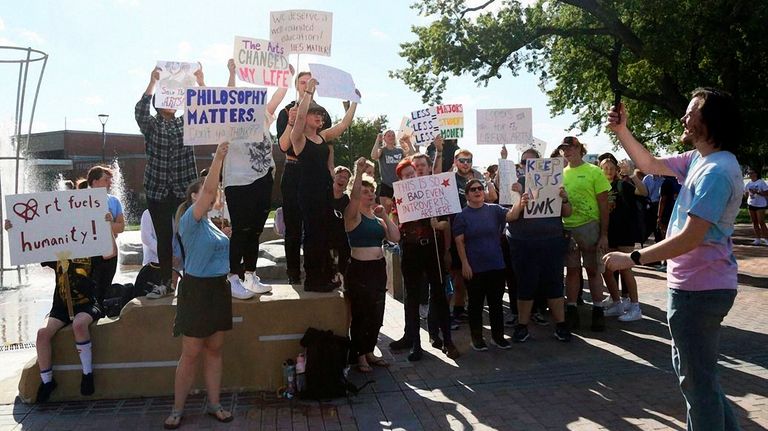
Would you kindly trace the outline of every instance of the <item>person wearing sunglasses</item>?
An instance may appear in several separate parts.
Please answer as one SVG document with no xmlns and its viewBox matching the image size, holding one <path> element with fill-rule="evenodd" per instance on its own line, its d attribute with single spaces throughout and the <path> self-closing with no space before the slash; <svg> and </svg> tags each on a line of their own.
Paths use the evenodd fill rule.
<svg viewBox="0 0 768 431">
<path fill-rule="evenodd" d="M 571 215 L 563 219 L 566 235 L 570 237 L 569 251 L 566 257 L 566 288 L 567 296 L 566 319 L 571 329 L 578 329 L 580 325 L 577 304 L 577 298 L 580 292 L 582 265 L 586 271 L 593 304 L 591 330 L 596 331 L 603 331 L 605 327 L 603 304 L 603 285 L 601 275 L 602 271 L 600 257 L 608 250 L 608 237 L 609 207 L 608 196 L 611 186 L 599 167 L 583 161 L 586 150 L 576 137 L 569 136 L 564 138 L 558 149 L 561 156 L 566 158 L 568 165 L 563 172 L 563 184 L 573 208 Z"/>
<path fill-rule="evenodd" d="M 528 195 L 524 194 L 521 200 L 512 208 L 508 209 L 496 204 L 485 204 L 485 189 L 479 179 L 471 179 L 466 185 L 467 206 L 455 218 L 452 228 L 469 298 L 469 317 L 472 348 L 477 351 L 484 351 L 488 349 L 483 335 L 482 312 L 486 300 L 489 308 L 492 342 L 501 349 L 508 349 L 512 346 L 504 337 L 503 306 L 502 298 L 505 284 L 505 265 L 499 238 L 507 223 L 518 219 L 528 201 Z"/>
</svg>

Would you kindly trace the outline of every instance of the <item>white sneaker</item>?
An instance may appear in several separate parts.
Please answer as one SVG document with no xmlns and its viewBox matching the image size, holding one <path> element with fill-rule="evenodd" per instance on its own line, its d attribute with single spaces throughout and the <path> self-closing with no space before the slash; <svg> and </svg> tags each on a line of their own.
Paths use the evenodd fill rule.
<svg viewBox="0 0 768 431">
<path fill-rule="evenodd" d="M 429 307 L 427 304 L 420 304 L 419 307 L 419 314 L 421 319 L 427 319 L 428 315 Z"/>
<path fill-rule="evenodd" d="M 761 245 L 761 240 L 759 239 L 755 239 L 752 243 L 752 245 Z"/>
<path fill-rule="evenodd" d="M 172 295 L 174 291 L 164 284 L 154 285 L 153 290 L 146 294 L 146 298 L 151 299 L 159 299 L 168 295 Z"/>
<path fill-rule="evenodd" d="M 261 283 L 260 278 L 253 273 L 246 272 L 244 275 L 244 280 L 243 284 L 246 289 L 250 291 L 258 294 L 262 294 L 270 292 L 273 286 Z"/>
<path fill-rule="evenodd" d="M 642 319 L 642 314 L 639 303 L 633 303 L 627 313 L 619 317 L 618 320 L 625 322 L 640 320 Z"/>
<path fill-rule="evenodd" d="M 628 312 L 631 307 L 632 302 L 631 302 L 630 298 L 626 297 L 624 298 L 622 298 L 623 313 L 624 313 Z"/>
<path fill-rule="evenodd" d="M 227 278 L 230 281 L 232 298 L 233 297 L 237 299 L 246 300 L 252 298 L 256 294 L 246 289 L 245 288 L 237 275 L 233 274 Z"/>
<path fill-rule="evenodd" d="M 611 317 L 620 316 L 624 314 L 624 307 L 620 299 L 619 301 L 612 301 L 604 305 L 604 316 Z"/>
</svg>

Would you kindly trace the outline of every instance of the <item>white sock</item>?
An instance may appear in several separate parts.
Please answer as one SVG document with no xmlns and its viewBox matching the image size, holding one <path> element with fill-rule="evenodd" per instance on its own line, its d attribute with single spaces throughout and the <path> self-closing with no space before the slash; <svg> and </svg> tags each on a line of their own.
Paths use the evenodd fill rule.
<svg viewBox="0 0 768 431">
<path fill-rule="evenodd" d="M 46 383 L 50 383 L 52 380 L 52 368 L 47 368 L 49 369 L 43 370 L 40 373 L 41 379 L 44 384 Z"/>
<path fill-rule="evenodd" d="M 76 342 L 76 347 L 79 355 L 83 370 L 83 374 L 90 374 L 93 372 L 92 361 L 92 345 L 90 340 L 83 342 Z"/>
</svg>

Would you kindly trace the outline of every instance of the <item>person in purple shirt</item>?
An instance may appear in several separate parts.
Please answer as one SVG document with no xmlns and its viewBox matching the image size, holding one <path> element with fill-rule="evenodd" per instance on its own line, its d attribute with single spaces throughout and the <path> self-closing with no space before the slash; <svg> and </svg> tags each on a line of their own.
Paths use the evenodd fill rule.
<svg viewBox="0 0 768 431">
<path fill-rule="evenodd" d="M 507 223 L 518 219 L 528 201 L 528 195 L 524 194 L 521 200 L 512 208 L 508 209 L 496 204 L 485 204 L 485 189 L 480 179 L 470 179 L 465 186 L 465 194 L 467 198 L 467 206 L 455 217 L 452 228 L 461 265 L 462 275 L 466 282 L 469 301 L 469 318 L 472 348 L 477 351 L 487 351 L 488 349 L 482 334 L 482 310 L 487 298 L 489 310 L 493 344 L 502 349 L 510 349 L 510 344 L 504 337 L 504 332 L 502 301 L 505 284 L 505 265 L 499 238 Z"/>
<path fill-rule="evenodd" d="M 681 138 L 683 144 L 693 146 L 694 150 L 666 158 L 655 158 L 632 135 L 626 127 L 627 116 L 622 104 L 608 114 L 608 126 L 617 136 L 625 150 L 640 169 L 647 173 L 675 176 L 682 185 L 667 230 L 667 238 L 659 243 L 632 253 L 611 252 L 604 257 L 607 268 L 618 270 L 649 262 L 668 260 L 667 270 L 669 293 L 667 318 L 672 341 L 672 361 L 687 407 L 687 429 L 735 430 L 739 428 L 736 419 L 719 383 L 717 367 L 718 347 L 722 321 L 732 307 L 737 291 L 737 264 L 732 249 L 732 236 L 735 219 L 741 203 L 743 183 L 740 166 L 733 152 L 740 145 L 741 123 L 737 105 L 729 94 L 711 88 L 699 88 L 694 91 L 682 121 L 685 129 Z"/>
</svg>

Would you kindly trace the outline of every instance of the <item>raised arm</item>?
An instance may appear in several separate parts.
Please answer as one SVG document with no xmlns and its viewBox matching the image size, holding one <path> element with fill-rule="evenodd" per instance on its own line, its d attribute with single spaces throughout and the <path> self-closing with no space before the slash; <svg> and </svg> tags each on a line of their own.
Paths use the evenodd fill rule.
<svg viewBox="0 0 768 431">
<path fill-rule="evenodd" d="M 437 174 L 442 173 L 443 144 L 444 144 L 443 138 L 439 134 L 435 137 L 433 142 L 435 146 L 435 156 L 433 162 L 432 173 Z"/>
<path fill-rule="evenodd" d="M 407 157 L 412 155 L 416 152 L 412 146 L 411 147 L 410 138 L 411 137 L 403 135 L 405 136 L 401 136 L 399 143 L 404 153 L 404 157 Z"/>
<path fill-rule="evenodd" d="M 352 123 L 356 109 L 357 104 L 353 102 L 347 110 L 344 117 L 342 121 L 331 127 L 319 133 L 327 141 L 332 141 L 340 136 Z"/>
<path fill-rule="evenodd" d="M 384 223 L 386 239 L 391 242 L 400 242 L 400 232 L 398 227 L 390 217 L 386 213 L 385 209 L 382 205 L 378 205 L 374 210 L 374 215 L 382 219 Z"/>
<path fill-rule="evenodd" d="M 227 153 L 229 144 L 228 142 L 223 142 L 217 146 L 216 153 L 209 169 L 209 173 L 205 178 L 203 185 L 198 198 L 193 205 L 193 216 L 196 221 L 200 221 L 207 213 L 217 198 L 221 172 L 223 161 Z"/>
<path fill-rule="evenodd" d="M 294 153 L 298 156 L 303 150 L 306 143 L 306 137 L 304 133 L 308 108 L 312 100 L 317 83 L 317 79 L 311 78 L 307 83 L 306 89 L 301 97 L 294 124 L 290 132 L 291 145 L 293 146 Z M 289 131 L 287 129 L 284 134 Z"/>
<path fill-rule="evenodd" d="M 675 174 L 666 164 L 663 160 L 654 156 L 639 142 L 633 136 L 626 126 L 627 115 L 623 103 L 618 107 L 619 113 L 613 110 L 608 113 L 608 129 L 615 133 L 621 144 L 629 156 L 636 164 L 638 168 L 647 174 L 656 174 L 668 176 L 674 176 Z"/>
<path fill-rule="evenodd" d="M 527 193 L 523 193 L 520 200 L 511 208 L 507 212 L 506 217 L 506 221 L 509 222 L 519 219 L 524 209 L 527 205 L 529 201 L 529 197 Z"/>
<path fill-rule="evenodd" d="M 291 135 L 296 119 L 298 109 L 295 105 L 287 111 L 287 123 L 282 134 L 280 135 L 279 140 L 279 145 L 282 152 L 286 152 L 292 147 L 291 140 Z"/>
<path fill-rule="evenodd" d="M 155 67 L 151 73 L 150 80 L 144 93 L 135 107 L 135 119 L 139 127 L 142 134 L 146 135 L 154 128 L 156 120 L 150 113 L 150 109 L 151 99 L 154 93 L 156 84 L 159 79 L 160 68 Z"/>
<path fill-rule="evenodd" d="M 344 219 L 345 231 L 352 231 L 361 221 L 359 208 L 360 204 L 360 198 L 362 186 L 362 176 L 367 164 L 365 157 L 361 157 L 356 160 L 353 184 L 349 195 L 350 201 L 344 211 Z"/>
<path fill-rule="evenodd" d="M 371 160 L 379 160 L 382 150 L 381 144 L 382 140 L 382 134 L 378 133 L 376 137 L 375 141 L 370 154 Z"/>
</svg>

